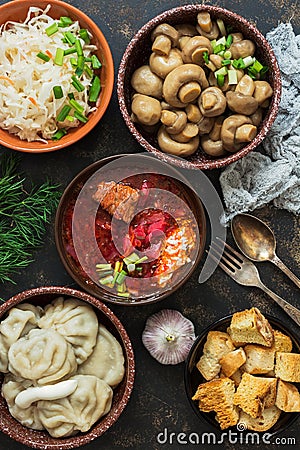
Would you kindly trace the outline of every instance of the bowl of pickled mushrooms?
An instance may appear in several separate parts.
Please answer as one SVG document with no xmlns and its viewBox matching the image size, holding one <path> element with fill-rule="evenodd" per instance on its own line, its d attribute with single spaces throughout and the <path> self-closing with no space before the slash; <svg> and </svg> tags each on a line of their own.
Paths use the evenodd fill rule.
<svg viewBox="0 0 300 450">
<path fill-rule="evenodd" d="M 80 291 L 63 287 L 40 287 L 19 293 L 0 306 L 0 339 L 1 343 L 0 364 L 1 377 L 0 416 L 0 430 L 15 440 L 30 447 L 47 450 L 76 448 L 86 444 L 102 435 L 118 418 L 124 409 L 130 397 L 133 386 L 135 369 L 132 346 L 124 327 L 112 311 L 97 299 Z"/>
<path fill-rule="evenodd" d="M 229 10 L 216 6 L 201 4 L 189 4 L 168 10 L 153 18 L 140 29 L 128 44 L 119 66 L 117 88 L 120 109 L 126 124 L 135 139 L 148 151 L 165 161 L 181 167 L 204 170 L 223 167 L 241 158 L 258 147 L 270 129 L 277 115 L 281 92 L 280 70 L 273 51 L 267 40 L 257 28 L 245 18 Z"/>
</svg>

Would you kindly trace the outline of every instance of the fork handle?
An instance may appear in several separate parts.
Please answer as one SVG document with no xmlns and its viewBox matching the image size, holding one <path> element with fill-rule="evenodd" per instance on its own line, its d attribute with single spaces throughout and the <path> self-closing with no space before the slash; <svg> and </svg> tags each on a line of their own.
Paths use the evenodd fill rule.
<svg viewBox="0 0 300 450">
<path fill-rule="evenodd" d="M 271 290 L 261 282 L 258 286 L 259 287 L 273 299 L 300 327 L 300 310 L 293 306 L 285 300 L 279 296 Z"/>
<path fill-rule="evenodd" d="M 279 268 L 295 283 L 298 288 L 300 288 L 300 281 L 299 279 L 276 255 L 270 260 Z"/>
</svg>

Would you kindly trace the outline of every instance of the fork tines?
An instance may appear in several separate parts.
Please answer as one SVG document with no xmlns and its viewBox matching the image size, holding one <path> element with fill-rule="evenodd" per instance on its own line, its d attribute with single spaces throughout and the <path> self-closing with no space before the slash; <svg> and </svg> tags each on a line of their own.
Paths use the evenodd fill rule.
<svg viewBox="0 0 300 450">
<path fill-rule="evenodd" d="M 215 238 L 219 241 L 224 245 L 222 246 L 216 242 L 212 241 L 210 247 L 211 253 L 210 251 L 209 255 L 214 261 L 219 262 L 219 266 L 228 273 L 229 268 L 231 272 L 240 269 L 244 261 L 243 255 L 241 255 L 225 242 L 219 238 Z M 228 249 L 229 251 L 225 250 L 224 247 Z"/>
</svg>

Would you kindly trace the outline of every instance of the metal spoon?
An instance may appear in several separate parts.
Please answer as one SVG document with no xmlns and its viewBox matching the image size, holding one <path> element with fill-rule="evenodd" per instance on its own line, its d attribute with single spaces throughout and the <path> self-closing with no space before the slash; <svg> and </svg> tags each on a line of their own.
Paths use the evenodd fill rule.
<svg viewBox="0 0 300 450">
<path fill-rule="evenodd" d="M 279 258 L 275 253 L 276 245 L 276 240 L 273 232 L 263 221 L 249 214 L 239 214 L 232 219 L 231 226 L 232 233 L 236 243 L 239 248 L 250 260 L 258 262 L 266 261 L 270 261 L 278 267 L 300 288 L 300 281 L 296 276 Z"/>
</svg>

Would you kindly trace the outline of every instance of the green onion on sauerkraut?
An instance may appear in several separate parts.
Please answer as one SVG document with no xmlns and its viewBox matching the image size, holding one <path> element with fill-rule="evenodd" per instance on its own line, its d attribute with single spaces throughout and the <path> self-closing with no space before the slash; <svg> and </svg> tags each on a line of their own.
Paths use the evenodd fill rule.
<svg viewBox="0 0 300 450">
<path fill-rule="evenodd" d="M 30 7 L 25 21 L 21 23 L 10 21 L 0 27 L 0 127 L 16 135 L 22 140 L 47 142 L 48 139 L 58 139 L 66 134 L 67 130 L 72 127 L 77 127 L 88 120 L 89 113 L 95 110 L 101 87 L 100 79 L 97 73 L 102 66 L 95 53 L 97 49 L 95 45 L 90 44 L 92 37 L 89 31 L 81 28 L 78 21 L 73 22 L 68 16 L 55 20 L 48 15 L 50 4 L 44 10 L 36 7 Z"/>
</svg>

